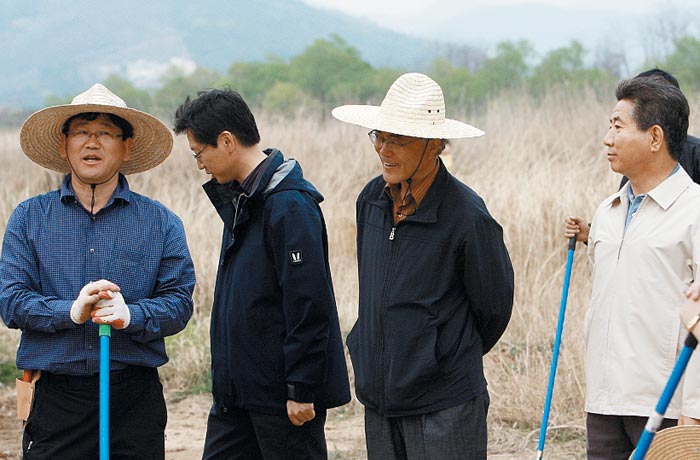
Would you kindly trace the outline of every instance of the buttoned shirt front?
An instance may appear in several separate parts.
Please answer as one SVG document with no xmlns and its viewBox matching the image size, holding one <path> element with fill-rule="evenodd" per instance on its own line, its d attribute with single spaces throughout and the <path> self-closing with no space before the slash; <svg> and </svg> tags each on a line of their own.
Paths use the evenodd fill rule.
<svg viewBox="0 0 700 460">
<path fill-rule="evenodd" d="M 586 343 L 586 411 L 600 414 L 650 416 L 670 375 L 687 334 L 680 321 L 679 312 L 684 299 L 683 292 L 696 278 L 700 261 L 700 186 L 694 183 L 684 170 L 680 169 L 647 193 L 625 230 L 625 222 L 629 206 L 628 183 L 601 204 L 595 214 L 589 237 L 588 253 L 593 269 L 591 302 L 584 324 Z M 694 357 L 678 390 L 666 413 L 666 417 L 677 418 L 680 414 L 700 418 L 700 358 Z"/>
<path fill-rule="evenodd" d="M 67 175 L 59 189 L 24 201 L 14 211 L 7 225 L 0 262 L 0 314 L 7 327 L 22 329 L 22 337 L 17 356 L 17 366 L 21 369 L 44 370 L 69 375 L 91 375 L 98 372 L 99 364 L 98 326 L 90 321 L 78 326 L 70 319 L 70 308 L 83 286 L 92 280 L 107 279 L 118 285 L 131 313 L 131 322 L 125 330 L 112 330 L 111 347 L 111 368 L 118 369 L 130 365 L 157 367 L 167 362 L 164 337 L 183 330 L 192 313 L 192 294 L 195 282 L 193 265 L 180 219 L 161 204 L 131 191 L 124 176 L 119 177 L 118 187 L 105 207 L 92 218 L 76 197 Z"/>
</svg>

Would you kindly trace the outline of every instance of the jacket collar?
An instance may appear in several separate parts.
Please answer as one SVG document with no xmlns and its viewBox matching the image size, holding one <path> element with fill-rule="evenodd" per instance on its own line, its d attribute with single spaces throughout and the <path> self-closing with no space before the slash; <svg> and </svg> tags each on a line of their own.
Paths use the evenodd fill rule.
<svg viewBox="0 0 700 460">
<path fill-rule="evenodd" d="M 438 172 L 433 183 L 428 190 L 421 203 L 414 214 L 405 218 L 402 222 L 410 222 L 433 223 L 437 222 L 438 218 L 438 211 L 441 203 L 442 203 L 450 175 L 441 159 L 438 157 L 440 163 Z M 383 186 L 378 189 L 378 194 L 369 200 L 369 203 L 378 206 L 385 210 L 391 219 L 393 210 L 391 201 Z"/>
<path fill-rule="evenodd" d="M 225 184 L 221 184 L 213 179 L 202 185 L 204 190 L 214 206 L 218 210 L 223 206 L 231 202 L 242 195 L 250 198 L 259 194 L 265 189 L 277 169 L 284 161 L 282 153 L 276 149 L 266 149 L 264 152 L 268 155 L 268 159 L 271 155 L 273 158 L 263 161 L 268 162 L 267 169 L 260 175 L 251 188 L 250 195 L 243 194 L 237 181 Z"/>
<path fill-rule="evenodd" d="M 684 169 L 680 168 L 679 170 L 672 174 L 654 188 L 647 193 L 647 196 L 659 205 L 665 212 L 690 185 L 693 181 Z M 628 190 L 631 185 L 629 181 L 616 193 L 612 197 L 612 204 L 629 201 L 628 196 Z"/>
</svg>

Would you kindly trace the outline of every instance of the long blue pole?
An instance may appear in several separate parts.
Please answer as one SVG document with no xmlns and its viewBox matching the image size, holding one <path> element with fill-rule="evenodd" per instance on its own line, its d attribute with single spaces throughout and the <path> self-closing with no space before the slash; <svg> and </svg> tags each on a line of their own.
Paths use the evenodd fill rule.
<svg viewBox="0 0 700 460">
<path fill-rule="evenodd" d="M 99 460 L 109 460 L 109 407 L 110 345 L 111 327 L 102 323 L 99 327 L 100 347 L 99 395 Z"/>
<path fill-rule="evenodd" d="M 569 239 L 566 267 L 561 299 L 559 314 L 551 364 L 547 392 L 544 406 L 537 451 L 537 460 L 543 459 L 543 453 L 546 437 L 547 428 L 556 373 L 557 368 L 567 302 L 571 274 L 573 265 L 576 240 L 576 236 Z"/>
<path fill-rule="evenodd" d="M 677 360 L 673 370 L 658 402 L 654 412 L 649 418 L 635 450 L 631 458 L 634 460 L 644 460 L 647 452 L 656 433 L 660 427 L 663 421 L 665 413 L 686 368 L 689 360 L 698 344 L 697 340 L 690 332 L 686 338 L 684 346 Z"/>
</svg>

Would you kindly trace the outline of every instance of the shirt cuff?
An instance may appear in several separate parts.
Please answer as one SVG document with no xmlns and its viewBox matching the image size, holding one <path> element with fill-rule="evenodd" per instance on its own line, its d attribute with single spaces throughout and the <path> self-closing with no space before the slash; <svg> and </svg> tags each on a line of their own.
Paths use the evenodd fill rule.
<svg viewBox="0 0 700 460">
<path fill-rule="evenodd" d="M 71 308 L 73 303 L 72 301 L 64 301 L 59 308 L 54 308 L 54 318 L 53 318 L 56 330 L 66 329 L 78 327 L 71 318 L 70 313 Z"/>
<path fill-rule="evenodd" d="M 128 326 L 124 330 L 124 332 L 129 333 L 135 333 L 143 331 L 145 322 L 145 315 L 142 308 L 134 306 L 127 304 L 127 308 L 129 309 L 130 313 L 130 321 Z"/>
</svg>

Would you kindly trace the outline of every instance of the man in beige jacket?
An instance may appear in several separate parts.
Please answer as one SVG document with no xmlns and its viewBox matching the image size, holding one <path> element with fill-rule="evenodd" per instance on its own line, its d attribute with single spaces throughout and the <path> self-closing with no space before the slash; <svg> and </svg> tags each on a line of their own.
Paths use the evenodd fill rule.
<svg viewBox="0 0 700 460">
<path fill-rule="evenodd" d="M 634 78 L 619 82 L 616 92 L 618 101 L 610 117 L 610 126 L 604 140 L 611 169 L 629 178 L 629 182 L 600 205 L 594 216 L 590 232 L 588 251 L 593 271 L 591 304 L 585 318 L 586 354 L 586 380 L 587 448 L 589 460 L 626 460 L 634 448 L 670 374 L 686 333 L 680 321 L 679 311 L 684 299 L 684 290 L 696 279 L 700 262 L 700 188 L 678 164 L 687 132 L 689 107 L 686 99 L 678 89 L 659 78 Z M 700 415 L 700 369 L 690 369 L 666 413 L 663 426 L 697 422 Z M 697 359 L 689 365 L 699 368 Z"/>
</svg>

